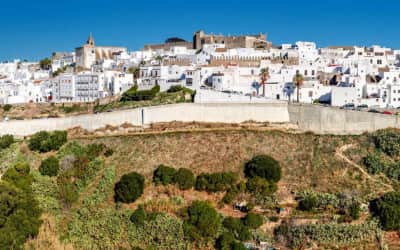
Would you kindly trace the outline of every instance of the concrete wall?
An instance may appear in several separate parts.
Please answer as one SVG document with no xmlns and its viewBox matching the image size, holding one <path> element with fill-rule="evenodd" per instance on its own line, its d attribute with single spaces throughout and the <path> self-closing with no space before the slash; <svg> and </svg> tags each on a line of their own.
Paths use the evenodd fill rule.
<svg viewBox="0 0 400 250">
<path fill-rule="evenodd" d="M 299 105 L 293 104 L 289 106 L 285 103 L 234 104 L 230 103 L 206 104 L 184 103 L 178 104 L 149 107 L 105 113 L 66 117 L 64 118 L 53 118 L 33 120 L 18 120 L 14 121 L 0 122 L 0 135 L 9 134 L 20 136 L 26 136 L 42 130 L 52 131 L 53 130 L 64 130 L 79 126 L 90 131 L 104 127 L 107 125 L 118 126 L 124 123 L 128 123 L 138 126 L 145 126 L 153 123 L 178 121 L 185 122 L 189 122 L 193 121 L 204 122 L 239 123 L 251 120 L 256 122 L 289 123 L 297 124 L 299 129 L 303 131 L 311 131 L 318 134 L 360 134 L 364 132 L 371 132 L 380 129 L 392 127 L 400 128 L 400 117 L 364 112 L 343 110 L 336 108 L 313 105 Z"/>
<path fill-rule="evenodd" d="M 238 123 L 250 120 L 258 122 L 277 122 L 282 123 L 289 122 L 289 116 L 287 104 L 283 103 L 263 104 L 204 104 L 185 103 L 179 104 L 149 107 L 105 113 L 75 116 L 60 118 L 54 118 L 31 120 L 15 120 L 4 122 L 0 122 L 0 135 L 9 134 L 24 136 L 32 134 L 42 130 L 50 131 L 55 130 L 64 130 L 79 126 L 90 131 L 109 125 L 116 126 L 126 123 L 138 126 L 147 125 L 152 123 L 177 121 L 188 122 L 192 121 L 205 122 L 215 122 Z"/>
<path fill-rule="evenodd" d="M 343 110 L 338 108 L 318 106 L 319 105 L 290 105 L 289 108 L 290 119 L 291 123 L 297 124 L 300 130 L 309 131 L 320 134 L 361 134 L 364 132 L 372 132 L 380 129 L 389 128 L 400 128 L 400 120 L 398 116 L 380 114 L 348 110 Z"/>
</svg>

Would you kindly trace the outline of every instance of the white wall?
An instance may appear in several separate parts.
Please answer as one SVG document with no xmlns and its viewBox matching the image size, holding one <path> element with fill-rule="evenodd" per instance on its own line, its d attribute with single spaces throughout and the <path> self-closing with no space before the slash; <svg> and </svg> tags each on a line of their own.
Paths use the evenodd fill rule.
<svg viewBox="0 0 400 250">
<path fill-rule="evenodd" d="M 286 103 L 278 104 L 202 104 L 186 103 L 184 104 L 178 104 L 150 107 L 96 114 L 84 115 L 61 118 L 52 118 L 32 120 L 15 120 L 4 122 L 0 122 L 0 135 L 9 134 L 20 136 L 27 136 L 42 130 L 50 131 L 57 130 L 65 130 L 70 128 L 79 127 L 92 131 L 107 125 L 118 126 L 124 123 L 129 123 L 137 126 L 148 125 L 152 123 L 177 121 L 188 122 L 192 121 L 207 122 L 238 123 L 251 120 L 258 122 L 278 122 L 280 123 L 289 122 L 289 115 Z"/>
</svg>

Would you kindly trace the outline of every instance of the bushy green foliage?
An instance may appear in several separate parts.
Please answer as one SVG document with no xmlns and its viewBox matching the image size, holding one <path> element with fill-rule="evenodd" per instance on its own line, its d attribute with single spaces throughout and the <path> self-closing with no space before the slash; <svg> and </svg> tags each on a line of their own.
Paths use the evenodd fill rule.
<svg viewBox="0 0 400 250">
<path fill-rule="evenodd" d="M 395 129 L 386 129 L 388 130 L 383 130 L 377 131 L 374 135 L 374 140 L 377 147 L 388 155 L 393 157 L 398 156 L 400 155 L 400 134 L 399 130 Z"/>
<path fill-rule="evenodd" d="M 226 193 L 222 200 L 225 204 L 229 204 L 233 202 L 236 197 L 241 193 L 247 192 L 245 191 L 247 190 L 246 183 L 244 182 L 240 182 L 236 185 L 234 185 L 229 188 Z"/>
<path fill-rule="evenodd" d="M 245 225 L 244 224 L 242 220 L 238 218 L 228 217 L 224 219 L 223 224 L 224 228 L 230 233 L 234 236 L 235 239 L 242 241 L 246 241 L 251 239 L 251 234 L 249 230 L 250 228 Z"/>
<path fill-rule="evenodd" d="M 307 211 L 311 211 L 317 208 L 318 206 L 318 201 L 316 196 L 307 196 L 303 198 L 305 199 L 300 200 L 299 203 L 298 207 L 300 210 Z"/>
<path fill-rule="evenodd" d="M 30 167 L 28 163 L 24 162 L 18 162 L 12 167 L 8 169 L 2 177 L 2 180 L 6 181 L 25 192 L 31 192 L 31 185 L 33 178 L 31 174 L 30 173 Z"/>
<path fill-rule="evenodd" d="M 246 250 L 246 248 L 241 242 L 237 242 L 232 234 L 228 232 L 225 232 L 217 239 L 215 247 L 218 250 Z"/>
<path fill-rule="evenodd" d="M 323 193 L 306 190 L 297 193 L 297 198 L 299 201 L 299 210 L 310 211 L 317 208 L 321 209 L 325 209 L 329 206 L 339 209 L 350 204 L 348 201 L 351 201 L 351 197 L 348 197 L 340 194 L 336 195 L 337 194 Z"/>
<path fill-rule="evenodd" d="M 67 142 L 67 132 L 65 131 L 55 131 L 51 133 L 50 133 L 46 131 L 40 131 L 32 136 L 29 141 L 28 145 L 31 150 L 35 151 L 44 152 L 48 152 L 53 150 L 57 150 L 63 145 Z"/>
<path fill-rule="evenodd" d="M 57 176 L 60 166 L 59 167 L 59 162 L 57 158 L 53 156 L 51 156 L 42 161 L 42 162 L 39 168 L 39 172 L 43 175 L 52 176 Z"/>
<path fill-rule="evenodd" d="M 280 235 L 285 238 L 288 243 L 288 246 L 292 248 L 297 248 L 303 245 L 303 243 L 307 240 L 321 244 L 329 244 L 335 246 L 341 246 L 355 243 L 374 238 L 379 230 L 377 222 L 373 221 L 369 221 L 362 224 L 339 224 L 335 223 L 302 225 L 300 226 L 283 224 L 274 231 L 278 239 Z"/>
<path fill-rule="evenodd" d="M 57 157 L 60 159 L 64 158 L 65 156 L 72 155 L 76 157 L 85 156 L 86 154 L 86 147 L 85 147 L 77 142 L 75 141 L 71 141 L 67 143 L 57 152 Z"/>
<path fill-rule="evenodd" d="M 160 87 L 161 86 L 157 85 L 152 88 L 153 89 L 147 90 L 137 90 L 137 87 L 133 87 L 124 93 L 123 94 L 120 100 L 121 101 L 123 102 L 128 101 L 133 101 L 152 100 L 156 95 L 156 94 L 160 92 Z"/>
<path fill-rule="evenodd" d="M 173 168 L 168 166 L 162 165 L 161 165 L 154 171 L 153 176 L 153 182 L 157 183 L 155 184 L 160 184 L 164 185 L 173 184 L 174 182 L 174 177 L 176 173 L 176 170 Z"/>
<path fill-rule="evenodd" d="M 132 214 L 130 218 L 130 221 L 135 224 L 138 225 L 144 225 L 145 220 L 146 222 L 146 217 L 147 217 L 146 213 L 143 207 L 144 206 L 139 206 Z"/>
<path fill-rule="evenodd" d="M 183 86 L 179 85 L 172 85 L 167 91 L 168 93 L 172 93 L 181 91 L 183 90 Z"/>
<path fill-rule="evenodd" d="M 12 109 L 12 105 L 10 104 L 5 104 L 3 107 L 3 111 L 6 112 L 10 111 Z"/>
<path fill-rule="evenodd" d="M 214 192 L 225 191 L 227 190 L 237 183 L 238 179 L 238 175 L 232 172 L 221 172 L 217 173 L 203 173 L 201 174 L 197 177 L 195 186 L 196 190 L 201 191 Z"/>
<path fill-rule="evenodd" d="M 387 177 L 393 180 L 399 181 L 400 179 L 400 162 L 396 162 L 396 163 L 390 165 L 386 168 L 385 173 Z"/>
<path fill-rule="evenodd" d="M 263 178 L 256 176 L 257 177 L 250 178 L 247 183 L 247 191 L 254 194 L 265 196 L 269 196 L 276 192 L 277 188 L 276 183 L 274 182 L 269 181 Z"/>
<path fill-rule="evenodd" d="M 260 227 L 263 223 L 263 218 L 261 215 L 250 212 L 243 218 L 243 224 L 248 227 L 252 229 L 256 229 Z"/>
<path fill-rule="evenodd" d="M 131 172 L 131 173 L 123 175 L 120 180 L 115 186 L 115 200 L 118 202 L 129 203 L 133 202 L 137 199 L 143 194 L 144 186 L 144 177 L 140 174 L 135 172 Z"/>
<path fill-rule="evenodd" d="M 111 149 L 110 148 L 106 149 L 106 151 L 104 152 L 104 156 L 107 157 L 109 157 L 113 155 L 114 153 L 115 152 Z"/>
<path fill-rule="evenodd" d="M 268 180 L 269 181 L 273 182 L 277 182 L 280 180 L 281 176 L 281 168 L 279 162 L 277 161 L 273 158 L 267 155 L 258 155 L 260 156 L 255 156 L 253 159 L 246 163 L 245 167 L 245 171 L 246 177 L 250 178 L 257 177 L 257 176 Z"/>
<path fill-rule="evenodd" d="M 385 194 L 381 197 L 371 202 L 371 210 L 375 216 L 379 218 L 381 225 L 384 230 L 400 230 L 400 192 L 390 192 Z"/>
<path fill-rule="evenodd" d="M 200 240 L 203 238 L 215 238 L 217 235 L 221 227 L 221 217 L 215 209 L 208 202 L 202 201 L 194 201 L 186 210 L 184 226 L 185 236 L 192 240 Z"/>
<path fill-rule="evenodd" d="M 368 173 L 371 174 L 378 174 L 384 171 L 385 169 L 385 163 L 381 158 L 379 154 L 375 153 L 369 153 L 364 159 L 364 164 Z"/>
<path fill-rule="evenodd" d="M 354 220 L 355 220 L 359 219 L 360 215 L 361 208 L 360 207 L 360 203 L 358 202 L 354 202 L 349 206 L 348 211 L 348 213 L 350 217 Z"/>
<path fill-rule="evenodd" d="M 173 85 L 166 91 L 169 93 L 173 93 L 183 91 L 185 93 L 193 94 L 193 90 L 190 89 L 182 86 L 180 85 Z"/>
<path fill-rule="evenodd" d="M 186 168 L 181 168 L 177 170 L 171 167 L 163 165 L 161 165 L 154 171 L 153 176 L 153 182 L 157 184 L 167 185 L 170 184 L 177 184 L 178 187 L 182 190 L 186 190 L 191 189 L 194 185 L 195 181 L 195 177 L 192 171 Z"/>
<path fill-rule="evenodd" d="M 102 155 L 106 148 L 106 147 L 104 144 L 100 143 L 94 143 L 86 146 L 85 150 L 88 158 L 90 159 L 88 160 L 92 160 Z"/>
<path fill-rule="evenodd" d="M 22 245 L 26 240 L 27 238 L 37 236 L 41 221 L 40 219 L 41 211 L 38 206 L 37 202 L 33 196 L 31 185 L 33 177 L 30 173 L 30 169 L 28 163 L 17 163 L 7 171 L 0 182 L 0 249 L 22 249 Z"/>
<path fill-rule="evenodd" d="M 0 249 L 21 249 L 24 242 L 30 237 L 35 237 L 38 233 L 39 228 L 41 224 L 41 220 L 39 219 L 41 212 L 36 201 L 30 192 L 22 191 L 5 182 L 0 181 Z"/>
<path fill-rule="evenodd" d="M 175 173 L 174 178 L 174 183 L 176 183 L 180 190 L 187 190 L 192 188 L 194 186 L 195 182 L 195 177 L 192 171 L 186 168 L 181 168 Z"/>
<path fill-rule="evenodd" d="M 0 150 L 5 149 L 11 146 L 14 142 L 14 137 L 11 135 L 4 135 L 0 137 Z"/>
</svg>

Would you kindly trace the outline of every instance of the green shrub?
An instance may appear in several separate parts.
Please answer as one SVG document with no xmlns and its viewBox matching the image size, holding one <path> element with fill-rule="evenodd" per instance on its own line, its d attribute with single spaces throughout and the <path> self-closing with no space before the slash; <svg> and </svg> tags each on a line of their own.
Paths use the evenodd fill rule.
<svg viewBox="0 0 400 250">
<path fill-rule="evenodd" d="M 306 196 L 304 199 L 300 200 L 298 207 L 300 210 L 307 211 L 311 211 L 317 208 L 318 206 L 318 202 L 317 197 L 313 196 Z"/>
<path fill-rule="evenodd" d="M 63 145 L 67 142 L 67 132 L 65 131 L 55 131 L 52 133 L 50 133 L 46 131 L 41 131 L 39 132 L 34 134 L 30 139 L 28 143 L 30 150 L 42 152 L 48 152 L 53 150 L 57 150 Z"/>
<path fill-rule="evenodd" d="M 348 213 L 350 217 L 354 220 L 355 220 L 359 219 L 360 215 L 360 209 L 361 211 L 360 205 L 361 204 L 357 202 L 353 202 L 349 207 L 348 209 Z"/>
<path fill-rule="evenodd" d="M 345 209 L 353 202 L 353 198 L 348 196 L 340 193 L 336 194 L 316 192 L 307 190 L 296 193 L 297 199 L 299 202 L 299 207 L 301 210 L 308 211 L 318 208 L 321 209 L 327 209 L 328 207 L 332 207 L 338 209 Z"/>
<path fill-rule="evenodd" d="M 247 188 L 246 183 L 242 181 L 243 182 L 240 182 L 236 185 L 234 185 L 230 188 L 228 190 L 222 200 L 225 204 L 231 204 L 240 193 L 242 193 L 246 192 Z"/>
<path fill-rule="evenodd" d="M 390 192 L 385 194 L 381 197 L 371 202 L 371 210 L 375 216 L 379 218 L 381 225 L 384 230 L 400 230 L 400 192 Z"/>
<path fill-rule="evenodd" d="M 393 180 L 399 181 L 400 179 L 400 162 L 396 162 L 396 163 L 390 165 L 386 168 L 385 173 L 387 177 Z"/>
<path fill-rule="evenodd" d="M 367 172 L 370 174 L 374 174 L 372 175 L 378 174 L 384 171 L 385 167 L 385 163 L 384 163 L 379 155 L 375 153 L 370 153 L 363 159 Z"/>
<path fill-rule="evenodd" d="M 253 159 L 246 163 L 245 167 L 245 171 L 246 177 L 250 178 L 255 177 L 259 177 L 267 179 L 269 181 L 273 182 L 277 182 L 280 180 L 281 176 L 281 168 L 278 161 L 277 161 L 271 157 L 266 155 L 260 155 L 253 158 Z"/>
<path fill-rule="evenodd" d="M 176 173 L 176 171 L 174 168 L 163 165 L 161 165 L 154 171 L 153 176 L 153 182 L 157 184 L 157 185 L 160 184 L 164 185 L 173 184 L 174 182 L 174 177 Z"/>
<path fill-rule="evenodd" d="M 129 203 L 133 202 L 137 199 L 143 194 L 144 188 L 144 178 L 141 174 L 134 172 L 130 173 L 122 176 L 121 180 L 115 185 L 115 200 L 118 202 Z"/>
<path fill-rule="evenodd" d="M 0 181 L 0 249 L 23 249 L 24 242 L 29 238 L 33 238 L 38 234 L 39 228 L 42 222 L 40 219 L 41 212 L 36 201 L 31 192 L 23 191 L 19 190 L 5 181 Z"/>
<path fill-rule="evenodd" d="M 57 176 L 60 166 L 59 167 L 59 162 L 57 158 L 53 156 L 50 156 L 50 157 L 43 160 L 39 168 L 39 172 L 43 175 L 52 176 Z"/>
<path fill-rule="evenodd" d="M 195 186 L 196 190 L 201 191 L 214 192 L 225 191 L 227 190 L 237 183 L 238 177 L 238 175 L 232 172 L 222 172 L 218 173 L 205 173 L 201 174 L 197 177 Z"/>
<path fill-rule="evenodd" d="M 54 131 L 50 136 L 50 146 L 51 150 L 59 150 L 67 141 L 67 132 L 65 131 Z"/>
<path fill-rule="evenodd" d="M 146 219 L 146 213 L 143 207 L 144 206 L 139 206 L 132 214 L 130 218 L 130 221 L 135 224 L 138 225 L 143 226 Z"/>
<path fill-rule="evenodd" d="M 248 227 L 245 225 L 244 225 L 242 220 L 238 218 L 228 217 L 224 219 L 223 224 L 224 228 L 233 235 L 235 239 L 242 241 L 246 241 L 251 239 L 251 234 Z"/>
<path fill-rule="evenodd" d="M 263 223 L 263 218 L 261 215 L 249 212 L 243 219 L 243 224 L 248 227 L 252 229 L 256 229 L 260 227 Z"/>
<path fill-rule="evenodd" d="M 30 167 L 28 163 L 24 162 L 18 162 L 12 167 L 8 169 L 2 177 L 2 180 L 6 181 L 12 184 L 16 187 L 24 191 L 25 192 L 30 192 L 31 190 L 31 185 L 33 180 L 33 176 L 30 173 Z"/>
<path fill-rule="evenodd" d="M 111 149 L 109 148 L 104 152 L 104 156 L 107 157 L 111 157 L 114 153 L 115 152 Z"/>
<path fill-rule="evenodd" d="M 183 90 L 183 86 L 179 85 L 172 85 L 167 91 L 168 93 L 172 93 L 181 91 Z"/>
<path fill-rule="evenodd" d="M 11 135 L 5 135 L 0 137 L 0 150 L 5 149 L 12 145 L 14 142 L 14 137 Z"/>
<path fill-rule="evenodd" d="M 215 247 L 218 250 L 246 250 L 246 248 L 241 242 L 237 242 L 234 237 L 231 233 L 225 232 L 217 239 Z"/>
<path fill-rule="evenodd" d="M 88 160 L 92 160 L 102 155 L 106 147 L 104 144 L 100 143 L 101 144 L 95 143 L 87 145 L 85 149 L 87 157 L 90 159 Z"/>
<path fill-rule="evenodd" d="M 152 100 L 156 95 L 156 94 L 160 92 L 160 87 L 161 86 L 157 85 L 152 88 L 153 89 L 147 90 L 137 90 L 137 87 L 133 87 L 124 93 L 123 94 L 120 100 L 121 101 L 123 102 L 128 101 L 135 101 Z"/>
<path fill-rule="evenodd" d="M 400 152 L 400 134 L 399 130 L 395 129 L 386 129 L 388 130 L 383 130 L 377 131 L 374 135 L 374 140 L 377 147 L 388 155 L 393 157 L 395 156 L 399 156 Z"/>
<path fill-rule="evenodd" d="M 50 134 L 46 131 L 41 131 L 36 133 L 30 138 L 28 146 L 29 146 L 30 150 L 40 151 L 41 152 L 45 152 L 50 151 L 48 144 L 49 143 L 47 143 L 50 137 Z"/>
<path fill-rule="evenodd" d="M 10 111 L 12 109 L 12 105 L 8 104 L 7 104 L 3 106 L 3 111 L 6 112 Z"/>
<path fill-rule="evenodd" d="M 247 191 L 253 194 L 255 194 L 265 196 L 269 196 L 276 192 L 277 188 L 276 184 L 273 182 L 271 182 L 263 178 L 256 176 L 257 177 L 250 178 L 247 183 Z"/>
<path fill-rule="evenodd" d="M 194 201 L 191 206 L 187 208 L 186 213 L 186 219 L 184 223 L 184 227 L 185 235 L 189 238 L 193 240 L 199 240 L 202 238 L 215 238 L 217 235 L 221 227 L 221 217 L 217 212 L 208 202 L 202 201 Z"/>
<path fill-rule="evenodd" d="M 235 199 L 239 193 L 239 191 L 237 187 L 236 186 L 232 186 L 226 193 L 223 198 L 222 201 L 226 204 L 231 204 Z"/>
<path fill-rule="evenodd" d="M 181 190 L 188 190 L 192 188 L 194 186 L 195 182 L 195 177 L 192 171 L 186 168 L 181 168 L 175 173 L 174 178 L 174 183 L 176 183 Z"/>
</svg>

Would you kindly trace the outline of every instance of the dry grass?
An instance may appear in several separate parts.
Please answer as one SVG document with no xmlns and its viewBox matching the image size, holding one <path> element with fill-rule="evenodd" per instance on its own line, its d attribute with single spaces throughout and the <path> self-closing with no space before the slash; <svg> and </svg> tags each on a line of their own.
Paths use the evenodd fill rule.
<svg viewBox="0 0 400 250">
<path fill-rule="evenodd" d="M 42 217 L 43 223 L 36 238 L 30 239 L 26 242 L 24 247 L 25 249 L 40 250 L 46 249 L 57 250 L 74 250 L 73 246 L 69 244 L 64 244 L 60 242 L 56 227 L 57 228 L 54 217 L 47 214 L 43 214 Z"/>
<path fill-rule="evenodd" d="M 360 178 L 360 171 L 347 163 L 334 157 L 336 149 L 348 143 L 360 144 L 364 137 L 321 136 L 310 134 L 294 134 L 277 131 L 252 131 L 240 130 L 238 131 L 198 132 L 190 132 L 113 137 L 95 139 L 90 142 L 101 142 L 114 149 L 115 154 L 107 161 L 117 164 L 117 177 L 134 170 L 141 173 L 150 181 L 153 170 L 160 164 L 170 165 L 176 168 L 185 167 L 192 169 L 195 174 L 203 172 L 234 171 L 242 174 L 244 163 L 257 154 L 268 154 L 280 161 L 283 169 L 283 177 L 279 185 L 278 198 L 286 200 L 289 193 L 307 189 L 323 192 L 335 192 L 348 190 L 355 191 L 362 196 L 367 195 L 372 189 L 377 190 L 385 188 L 371 181 Z M 81 139 L 81 142 L 87 143 L 90 141 Z"/>
</svg>

